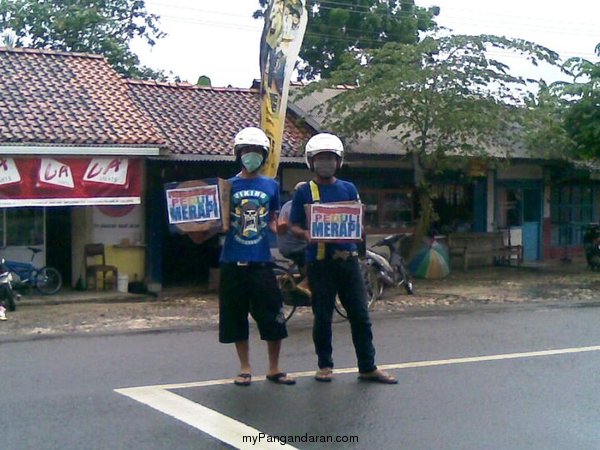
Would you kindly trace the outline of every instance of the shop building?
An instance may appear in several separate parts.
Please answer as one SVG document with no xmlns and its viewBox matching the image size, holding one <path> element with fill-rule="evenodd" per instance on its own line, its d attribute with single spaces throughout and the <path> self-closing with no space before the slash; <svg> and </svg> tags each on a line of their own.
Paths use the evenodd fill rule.
<svg viewBox="0 0 600 450">
<path fill-rule="evenodd" d="M 143 278 L 145 270 L 145 255 L 140 250 L 146 242 L 144 200 L 147 157 L 160 155 L 165 141 L 131 99 L 125 82 L 101 56 L 41 50 L 0 48 L 0 192 L 0 238 L 3 257 L 28 262 L 32 253 L 28 247 L 40 249 L 33 263 L 38 266 L 51 265 L 60 270 L 67 284 L 74 284 L 84 275 L 83 247 L 88 243 L 104 243 L 107 260 L 119 267 L 119 272 Z"/>
</svg>

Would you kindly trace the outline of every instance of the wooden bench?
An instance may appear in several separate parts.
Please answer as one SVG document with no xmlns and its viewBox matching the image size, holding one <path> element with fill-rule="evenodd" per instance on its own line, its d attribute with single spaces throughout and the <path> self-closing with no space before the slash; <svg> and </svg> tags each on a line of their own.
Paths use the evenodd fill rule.
<svg viewBox="0 0 600 450">
<path fill-rule="evenodd" d="M 478 261 L 478 264 L 492 263 L 499 264 L 510 264 L 514 256 L 518 265 L 522 262 L 522 246 L 518 245 L 508 245 L 505 240 L 505 236 L 503 232 L 468 232 L 466 233 L 452 233 L 448 235 L 448 243 L 450 260 L 458 258 L 462 260 L 463 270 L 468 270 L 470 262 Z"/>
</svg>

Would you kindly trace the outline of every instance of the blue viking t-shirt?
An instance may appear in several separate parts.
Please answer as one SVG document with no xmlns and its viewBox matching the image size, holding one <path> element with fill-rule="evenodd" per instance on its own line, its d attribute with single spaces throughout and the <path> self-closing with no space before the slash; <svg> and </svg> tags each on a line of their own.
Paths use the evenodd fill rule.
<svg viewBox="0 0 600 450">
<path fill-rule="evenodd" d="M 358 192 L 354 184 L 343 180 L 337 179 L 334 183 L 326 185 L 318 185 L 320 200 L 321 203 L 327 203 L 345 201 L 360 201 Z M 309 183 L 307 183 L 299 188 L 295 193 L 292 202 L 292 207 L 289 220 L 292 224 L 297 224 L 306 229 L 308 228 L 304 205 L 314 203 Z M 356 251 L 357 247 L 355 243 L 325 243 L 325 255 L 326 259 L 331 258 L 335 250 L 348 251 Z M 312 243 L 307 246 L 307 261 L 311 262 L 316 260 L 317 252 L 317 243 Z"/>
<path fill-rule="evenodd" d="M 280 206 L 279 185 L 273 179 L 261 176 L 256 178 L 243 178 L 236 176 L 228 180 L 231 184 L 230 207 L 230 228 L 226 236 L 221 255 L 220 261 L 224 263 L 235 262 L 268 262 L 272 260 L 270 249 L 268 222 L 272 213 L 278 211 Z"/>
</svg>

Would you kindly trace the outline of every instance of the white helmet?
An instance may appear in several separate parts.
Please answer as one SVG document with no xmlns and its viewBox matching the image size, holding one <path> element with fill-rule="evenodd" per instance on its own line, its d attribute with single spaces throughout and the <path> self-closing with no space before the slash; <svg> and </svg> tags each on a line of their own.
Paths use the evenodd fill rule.
<svg viewBox="0 0 600 450">
<path fill-rule="evenodd" d="M 335 154 L 339 157 L 339 164 L 338 168 L 342 167 L 344 156 L 344 149 L 342 141 L 335 135 L 328 133 L 320 133 L 310 138 L 305 147 L 305 160 L 309 169 L 313 170 L 312 163 L 312 158 L 319 153 L 327 152 L 331 152 Z"/>
<path fill-rule="evenodd" d="M 240 157 L 240 152 L 243 147 L 249 146 L 262 148 L 265 162 L 269 154 L 270 144 L 269 138 L 260 128 L 254 127 L 246 127 L 237 133 L 234 139 L 234 154 L 237 161 Z"/>
</svg>

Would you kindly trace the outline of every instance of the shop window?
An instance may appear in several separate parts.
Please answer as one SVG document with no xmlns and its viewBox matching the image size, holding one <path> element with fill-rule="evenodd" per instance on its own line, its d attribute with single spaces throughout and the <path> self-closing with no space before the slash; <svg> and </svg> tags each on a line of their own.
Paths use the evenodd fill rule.
<svg viewBox="0 0 600 450">
<path fill-rule="evenodd" d="M 44 244 L 44 210 L 41 208 L 9 208 L 2 211 L 1 219 L 0 221 L 2 230 L 3 246 L 31 246 Z"/>
<path fill-rule="evenodd" d="M 434 209 L 437 219 L 432 224 L 432 231 L 441 234 L 445 234 L 457 231 L 461 232 L 471 230 L 474 222 L 473 205 L 473 190 L 472 186 L 460 184 L 437 184 L 432 186 L 433 203 Z"/>
<path fill-rule="evenodd" d="M 377 230 L 384 230 L 408 228 L 414 226 L 414 209 L 412 189 L 397 189 L 361 190 L 361 199 L 365 206 L 365 224 L 370 232 L 377 232 Z"/>
<path fill-rule="evenodd" d="M 593 202 L 592 187 L 584 185 L 570 185 L 552 189 L 551 198 L 551 220 L 553 228 L 552 233 L 552 244 L 560 246 L 575 246 L 582 245 L 583 233 L 586 225 L 590 223 L 593 219 Z"/>
</svg>

